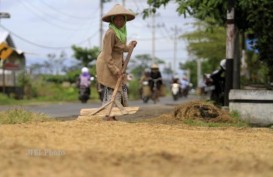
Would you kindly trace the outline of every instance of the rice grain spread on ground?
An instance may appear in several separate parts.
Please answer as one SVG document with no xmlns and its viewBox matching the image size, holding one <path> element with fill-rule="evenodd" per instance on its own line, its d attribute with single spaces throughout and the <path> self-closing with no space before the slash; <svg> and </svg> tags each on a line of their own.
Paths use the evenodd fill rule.
<svg viewBox="0 0 273 177">
<path fill-rule="evenodd" d="M 194 127 L 184 124 L 178 119 L 174 117 L 174 108 L 169 106 L 147 106 L 135 114 L 122 117 L 117 121 L 103 121 L 97 117 L 87 119 L 67 121 L 57 121 L 10 125 L 0 125 L 0 177 L 38 177 L 129 177 L 202 177 L 273 177 L 273 134 L 272 129 L 264 128 L 228 128 Z M 176 116 L 181 115 L 177 112 Z"/>
</svg>

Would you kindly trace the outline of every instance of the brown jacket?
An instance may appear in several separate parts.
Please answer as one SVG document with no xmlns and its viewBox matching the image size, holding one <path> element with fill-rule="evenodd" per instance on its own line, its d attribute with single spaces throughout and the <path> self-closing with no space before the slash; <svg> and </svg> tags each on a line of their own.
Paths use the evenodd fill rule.
<svg viewBox="0 0 273 177">
<path fill-rule="evenodd" d="M 104 37 L 103 42 L 102 50 L 97 59 L 96 64 L 96 69 L 97 79 L 99 83 L 103 84 L 103 85 L 114 89 L 118 79 L 118 72 L 122 69 L 123 61 L 123 54 L 124 52 L 128 52 L 129 49 L 127 45 L 122 43 L 121 42 L 117 37 L 114 31 L 115 30 L 113 30 L 109 28 L 106 32 Z"/>
</svg>

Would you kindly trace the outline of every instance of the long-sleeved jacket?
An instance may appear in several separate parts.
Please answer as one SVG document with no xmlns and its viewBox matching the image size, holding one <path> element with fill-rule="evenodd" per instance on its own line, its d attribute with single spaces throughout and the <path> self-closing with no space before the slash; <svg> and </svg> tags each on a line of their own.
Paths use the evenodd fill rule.
<svg viewBox="0 0 273 177">
<path fill-rule="evenodd" d="M 96 71 L 98 82 L 106 86 L 114 89 L 116 85 L 118 78 L 118 74 L 121 69 L 122 69 L 123 61 L 123 54 L 124 52 L 128 52 L 129 49 L 127 45 L 122 43 L 121 42 L 117 37 L 114 31 L 115 30 L 113 30 L 109 28 L 106 32 L 104 37 L 103 42 L 102 50 L 97 59 L 96 64 Z"/>
</svg>

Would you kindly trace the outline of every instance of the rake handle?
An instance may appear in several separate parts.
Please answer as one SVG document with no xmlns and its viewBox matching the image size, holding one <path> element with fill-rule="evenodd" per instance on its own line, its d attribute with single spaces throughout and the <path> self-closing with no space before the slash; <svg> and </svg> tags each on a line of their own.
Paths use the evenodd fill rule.
<svg viewBox="0 0 273 177">
<path fill-rule="evenodd" d="M 107 112 L 107 116 L 110 116 L 113 106 L 114 101 L 116 97 L 116 95 L 120 86 L 122 81 L 123 81 L 123 76 L 120 76 L 118 79 L 118 80 L 114 89 L 114 91 L 111 98 L 111 101 L 108 113 Z M 134 47 L 129 47 L 129 50 L 125 60 L 124 63 L 122 70 L 122 73 L 126 73 L 125 72 L 127 68 L 127 66 L 129 62 L 131 55 L 133 51 Z"/>
</svg>

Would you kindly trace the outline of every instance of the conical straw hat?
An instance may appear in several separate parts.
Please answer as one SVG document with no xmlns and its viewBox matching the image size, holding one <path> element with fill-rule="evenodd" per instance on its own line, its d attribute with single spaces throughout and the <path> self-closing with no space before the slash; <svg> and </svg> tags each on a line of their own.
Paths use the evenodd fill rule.
<svg viewBox="0 0 273 177">
<path fill-rule="evenodd" d="M 151 68 L 154 69 L 158 69 L 158 65 L 156 64 L 152 64 Z"/>
<path fill-rule="evenodd" d="M 107 22 L 111 22 L 111 16 L 122 15 L 126 15 L 127 17 L 127 21 L 130 21 L 134 19 L 135 18 L 135 14 L 132 12 L 126 9 L 121 5 L 120 4 L 116 4 L 111 10 L 102 17 L 102 21 Z"/>
</svg>

